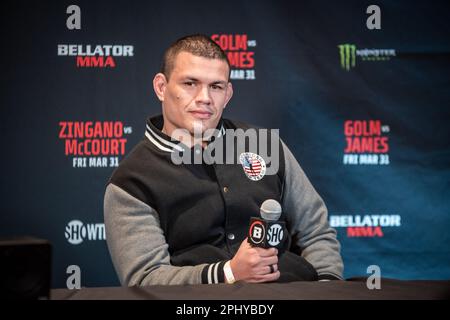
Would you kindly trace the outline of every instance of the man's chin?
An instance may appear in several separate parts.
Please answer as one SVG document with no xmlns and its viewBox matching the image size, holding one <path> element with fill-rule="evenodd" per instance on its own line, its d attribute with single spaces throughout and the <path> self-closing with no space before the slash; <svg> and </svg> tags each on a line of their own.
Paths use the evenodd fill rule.
<svg viewBox="0 0 450 320">
<path fill-rule="evenodd" d="M 215 129 L 217 125 L 217 123 L 211 119 L 206 119 L 208 120 L 194 120 L 191 124 L 190 128 L 191 128 L 190 132 L 193 134 L 196 133 L 198 134 L 199 133 L 203 134 L 206 130 L 211 129 Z"/>
</svg>

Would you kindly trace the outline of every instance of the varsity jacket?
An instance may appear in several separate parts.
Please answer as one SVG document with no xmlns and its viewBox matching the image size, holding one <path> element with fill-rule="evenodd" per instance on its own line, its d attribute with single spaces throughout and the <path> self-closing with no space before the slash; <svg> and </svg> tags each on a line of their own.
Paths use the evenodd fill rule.
<svg viewBox="0 0 450 320">
<path fill-rule="evenodd" d="M 279 257 L 280 282 L 323 279 L 342 279 L 343 265 L 335 230 L 328 225 L 326 206 L 313 187 L 286 145 L 282 141 L 278 153 L 279 165 L 276 174 L 263 174 L 268 164 L 257 152 L 249 152 L 249 144 L 244 144 L 245 152 L 239 154 L 235 140 L 226 141 L 226 131 L 251 128 L 246 124 L 221 118 L 217 132 L 204 150 L 197 147 L 189 148 L 161 132 L 164 123 L 161 115 L 147 120 L 145 136 L 121 162 L 107 184 L 104 201 L 104 214 L 107 242 L 113 263 L 122 285 L 195 284 L 224 282 L 223 264 L 232 258 L 247 235 L 250 217 L 259 215 L 260 206 L 266 199 L 275 199 L 283 205 L 280 219 L 286 223 L 288 239 Z M 205 151 L 222 141 L 218 150 L 222 150 L 228 160 L 224 163 L 198 162 L 192 161 L 200 154 L 207 158 Z M 173 163 L 174 155 L 192 160 L 191 162 Z"/>
</svg>

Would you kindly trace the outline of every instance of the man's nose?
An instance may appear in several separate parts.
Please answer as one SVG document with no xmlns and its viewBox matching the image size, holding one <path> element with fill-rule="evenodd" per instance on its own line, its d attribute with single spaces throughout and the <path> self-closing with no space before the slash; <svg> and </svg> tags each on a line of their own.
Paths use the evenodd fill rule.
<svg viewBox="0 0 450 320">
<path fill-rule="evenodd" d="M 209 87 L 205 85 L 200 87 L 198 93 L 197 92 L 196 102 L 205 104 L 209 104 L 211 103 L 211 99 L 209 89 Z"/>
</svg>

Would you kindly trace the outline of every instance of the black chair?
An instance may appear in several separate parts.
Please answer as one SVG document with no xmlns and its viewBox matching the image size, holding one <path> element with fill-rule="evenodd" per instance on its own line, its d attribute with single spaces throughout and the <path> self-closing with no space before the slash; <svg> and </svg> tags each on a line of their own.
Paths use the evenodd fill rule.
<svg viewBox="0 0 450 320">
<path fill-rule="evenodd" d="M 49 299 L 51 278 L 51 245 L 49 241 L 30 237 L 17 237 L 0 239 L 0 299 L 19 299 L 24 300 Z"/>
</svg>

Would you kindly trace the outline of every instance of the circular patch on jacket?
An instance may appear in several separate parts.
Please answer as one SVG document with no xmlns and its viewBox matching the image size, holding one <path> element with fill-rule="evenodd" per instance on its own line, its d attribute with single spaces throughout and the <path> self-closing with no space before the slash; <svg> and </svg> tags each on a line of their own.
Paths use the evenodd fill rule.
<svg viewBox="0 0 450 320">
<path fill-rule="evenodd" d="M 254 153 L 246 152 L 248 153 L 242 153 L 239 158 L 244 170 L 244 172 L 250 180 L 255 181 L 261 180 L 264 176 L 266 171 L 266 165 L 264 159 L 260 156 Z"/>
</svg>

